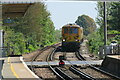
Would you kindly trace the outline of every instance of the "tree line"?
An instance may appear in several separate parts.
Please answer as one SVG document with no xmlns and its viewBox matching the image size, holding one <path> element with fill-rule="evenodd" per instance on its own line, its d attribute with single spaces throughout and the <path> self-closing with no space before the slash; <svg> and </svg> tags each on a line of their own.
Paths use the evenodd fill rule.
<svg viewBox="0 0 120 80">
<path fill-rule="evenodd" d="M 88 40 L 88 44 L 90 52 L 93 53 L 98 53 L 99 49 L 100 46 L 104 46 L 104 21 L 103 22 L 104 18 L 104 7 L 103 2 L 97 2 L 97 6 L 96 9 L 98 12 L 97 19 L 96 17 L 96 22 L 88 16 L 86 15 L 79 16 L 77 20 L 76 19 L 76 23 L 84 28 L 84 32 L 85 36 Z M 107 15 L 106 13 L 107 17 L 107 34 L 120 34 L 120 2 L 106 2 L 106 6 L 107 10 L 106 9 L 107 13 L 106 11 Z M 117 35 L 117 36 L 109 38 L 108 37 L 107 45 L 109 45 L 112 40 L 117 40 L 120 45 L 120 35 Z M 99 28 L 96 27 L 96 24 L 98 24 Z"/>
<path fill-rule="evenodd" d="M 54 24 L 50 18 L 50 14 L 47 10 L 45 5 L 42 3 L 36 3 L 29 8 L 24 16 L 24 17 L 14 19 L 11 26 L 3 26 L 2 28 L 4 29 L 5 33 L 5 42 L 4 46 L 8 46 L 8 50 L 7 50 L 9 54 L 19 54 L 28 53 L 35 50 L 45 46 L 48 45 L 50 45 L 56 42 L 60 41 L 60 30 L 55 30 Z M 98 2 L 97 5 L 96 10 L 98 11 L 98 15 L 96 19 L 96 22 L 90 17 L 88 15 L 84 15 L 78 16 L 78 19 L 74 22 L 84 28 L 84 37 L 88 39 L 88 43 L 89 49 L 91 53 L 97 53 L 99 49 L 99 46 L 103 46 L 104 45 L 103 40 L 104 42 L 103 31 L 103 23 L 104 25 L 103 19 L 104 15 L 103 14 L 103 2 Z M 107 22 L 108 34 L 120 34 L 120 27 L 119 29 L 120 23 L 120 2 L 107 2 L 106 6 L 107 8 Z M 117 40 L 119 44 L 120 42 L 120 36 L 118 35 L 117 37 L 111 38 L 108 39 L 107 44 L 109 45 L 112 40 Z M 98 24 L 99 26 L 99 28 L 95 25 Z"/>
<path fill-rule="evenodd" d="M 53 44 L 59 41 L 60 41 L 60 36 L 59 32 L 56 31 L 53 23 L 51 19 L 50 18 L 50 14 L 47 10 L 46 7 L 47 6 L 43 4 L 45 3 L 36 3 L 32 5 L 28 9 L 24 16 L 20 18 L 11 19 L 13 20 L 12 25 L 7 26 L 3 26 L 3 28 L 5 32 L 5 42 L 4 46 L 7 46 L 8 48 L 8 54 L 13 54 L 17 55 L 32 52 L 30 51 L 35 51 L 36 49 L 40 49 L 42 47 Z"/>
</svg>

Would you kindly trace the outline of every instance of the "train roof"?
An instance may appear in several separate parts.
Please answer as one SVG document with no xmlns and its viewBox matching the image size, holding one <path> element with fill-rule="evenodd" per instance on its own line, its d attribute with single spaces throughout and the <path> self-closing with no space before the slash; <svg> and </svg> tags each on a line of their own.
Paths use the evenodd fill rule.
<svg viewBox="0 0 120 80">
<path fill-rule="evenodd" d="M 81 27 L 79 25 L 75 24 L 68 24 L 66 25 L 62 26 L 64 27 Z"/>
</svg>

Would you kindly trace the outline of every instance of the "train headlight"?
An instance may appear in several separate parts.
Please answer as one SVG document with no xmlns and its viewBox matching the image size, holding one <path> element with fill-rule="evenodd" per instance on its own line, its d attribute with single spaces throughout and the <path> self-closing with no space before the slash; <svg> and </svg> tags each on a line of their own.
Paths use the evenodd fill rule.
<svg viewBox="0 0 120 80">
<path fill-rule="evenodd" d="M 74 41 L 78 41 L 80 40 L 76 40 Z"/>
<path fill-rule="evenodd" d="M 65 41 L 65 39 L 62 40 Z"/>
</svg>

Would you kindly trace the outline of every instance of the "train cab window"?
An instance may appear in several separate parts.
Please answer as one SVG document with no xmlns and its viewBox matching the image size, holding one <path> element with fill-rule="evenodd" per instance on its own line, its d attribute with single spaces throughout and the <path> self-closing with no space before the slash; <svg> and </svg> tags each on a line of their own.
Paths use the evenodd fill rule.
<svg viewBox="0 0 120 80">
<path fill-rule="evenodd" d="M 78 32 L 78 28 L 73 28 L 73 33 L 77 34 Z"/>
<path fill-rule="evenodd" d="M 64 33 L 68 33 L 68 28 L 64 28 Z"/>
<path fill-rule="evenodd" d="M 69 33 L 72 34 L 72 28 L 70 28 Z"/>
</svg>

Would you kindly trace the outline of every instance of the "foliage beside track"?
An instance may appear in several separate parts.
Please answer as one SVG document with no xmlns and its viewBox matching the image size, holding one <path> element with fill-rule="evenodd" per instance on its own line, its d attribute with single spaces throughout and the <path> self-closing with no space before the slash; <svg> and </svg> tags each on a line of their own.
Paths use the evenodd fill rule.
<svg viewBox="0 0 120 80">
<path fill-rule="evenodd" d="M 82 27 L 83 27 L 84 35 L 86 35 L 86 37 L 89 33 L 90 34 L 95 31 L 96 27 L 96 24 L 94 20 L 90 17 L 86 15 L 80 15 L 82 16 L 78 16 L 78 18 L 75 22 L 76 24 Z"/>
<path fill-rule="evenodd" d="M 90 52 L 93 53 L 97 53 L 98 45 L 103 45 L 103 42 L 101 42 L 102 38 L 100 32 L 99 34 L 99 30 L 96 29 L 97 27 L 95 22 L 92 18 L 87 15 L 80 15 L 82 16 L 78 16 L 78 18 L 75 23 L 82 27 L 83 27 L 85 37 L 84 35 L 84 38 L 87 38 L 89 42 L 87 43 L 89 47 Z M 99 41 L 101 43 L 96 43 Z"/>
<path fill-rule="evenodd" d="M 7 26 L 3 26 L 3 28 L 5 32 L 5 42 L 4 46 L 7 46 L 8 48 L 8 54 L 14 54 L 18 55 L 19 54 L 28 53 L 35 50 L 40 48 L 44 46 L 54 44 L 54 43 L 59 41 L 60 36 L 58 35 L 61 35 L 57 32 L 58 31 L 60 30 L 58 30 L 56 31 L 54 25 L 50 18 L 50 14 L 47 10 L 45 5 L 42 3 L 36 3 L 29 8 L 24 16 L 24 17 L 14 19 L 13 21 L 14 22 L 10 24 L 12 25 Z"/>
<path fill-rule="evenodd" d="M 98 15 L 96 19 L 96 23 L 98 24 L 99 28 L 96 29 L 96 27 L 95 23 L 93 19 L 86 15 L 83 15 L 79 16 L 75 23 L 76 23 L 82 27 L 84 28 L 84 35 L 87 35 L 84 37 L 88 39 L 88 43 L 87 43 L 89 47 L 90 52 L 93 53 L 97 54 L 99 50 L 100 45 L 101 46 L 104 46 L 104 20 L 103 22 L 104 18 L 104 11 L 103 2 L 98 2 L 97 5 L 96 10 L 98 11 Z M 110 34 L 120 34 L 120 2 L 106 2 L 107 20 L 107 29 L 108 29 L 107 33 Z M 112 40 L 117 40 L 120 45 L 120 35 L 116 35 L 115 37 L 109 37 L 107 41 L 107 45 L 111 45 L 110 44 Z"/>
<path fill-rule="evenodd" d="M 97 53 L 99 50 L 99 46 L 103 46 L 104 44 L 103 32 L 104 34 L 103 30 L 104 26 L 103 16 L 104 18 L 103 10 L 104 12 L 103 7 L 104 9 L 103 4 L 103 2 L 99 2 L 98 1 L 96 10 L 98 11 L 98 15 L 96 19 L 97 24 L 101 27 L 98 29 L 93 33 L 88 35 L 87 37 L 89 41 L 88 43 L 90 51 L 92 52 L 90 53 Z M 106 6 L 107 10 L 107 29 L 108 29 L 107 33 L 110 34 L 120 34 L 120 17 L 119 19 L 120 15 L 120 2 L 107 2 Z M 112 40 L 117 40 L 120 45 L 120 35 L 117 35 L 117 36 L 109 38 L 108 37 L 107 44 L 108 46 Z"/>
</svg>

